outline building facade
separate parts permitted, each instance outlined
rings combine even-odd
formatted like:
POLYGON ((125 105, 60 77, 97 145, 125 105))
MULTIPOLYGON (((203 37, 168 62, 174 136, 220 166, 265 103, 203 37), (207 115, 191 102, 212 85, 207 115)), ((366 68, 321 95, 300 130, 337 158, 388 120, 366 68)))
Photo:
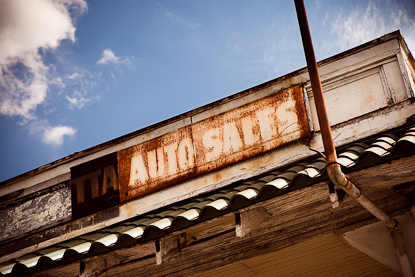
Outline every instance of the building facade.
MULTIPOLYGON (((386 226, 353 199, 331 183, 327 173, 323 146, 308 73, 304 68, 213 103, 67 157, 11 179, 0 184, 0 273, 6 276, 20 276, 26 274, 36 276, 205 276, 219 275, 258 276, 278 275, 287 276, 357 276, 376 274, 399 276, 402 270, 393 240, 386 226)), ((342 170, 357 183, 366 196, 399 223, 408 260, 415 270, 415 98, 415 62, 399 32, 394 32, 320 62, 319 69, 334 141, 342 170)))

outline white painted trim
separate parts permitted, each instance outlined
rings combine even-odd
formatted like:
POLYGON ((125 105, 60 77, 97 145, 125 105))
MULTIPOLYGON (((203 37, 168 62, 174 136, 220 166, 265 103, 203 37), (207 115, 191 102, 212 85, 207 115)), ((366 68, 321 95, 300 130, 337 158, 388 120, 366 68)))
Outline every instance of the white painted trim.
MULTIPOLYGON (((308 146, 298 142, 292 144, 214 172, 188 180, 179 184, 135 200, 122 204, 119 209, 119 216, 115 218, 89 226, 83 228, 79 230, 72 231, 65 235, 42 242, 35 246, 31 246, 0 258, 0 263, 52 245, 90 232, 95 231, 131 218, 202 194, 211 192, 241 180, 243 180, 286 166, 315 155, 314 151, 310 150, 308 146)), ((333 136, 338 138, 334 141, 336 147, 351 143, 355 141, 396 127, 405 123, 406 119, 413 114, 415 108, 415 104, 408 101, 394 107, 390 107, 388 111, 360 121, 338 126, 333 128, 333 136)), ((310 139, 310 147, 321 152, 324 152, 320 133, 318 132, 310 139)))
POLYGON ((405 88, 409 99, 410 98, 414 97, 414 92, 412 89, 412 88, 409 78, 410 80, 410 77, 406 69, 405 61, 405 57, 403 56, 405 52, 401 45, 399 50, 400 50, 397 55, 399 67, 401 71, 401 75, 402 75, 405 87, 405 88))

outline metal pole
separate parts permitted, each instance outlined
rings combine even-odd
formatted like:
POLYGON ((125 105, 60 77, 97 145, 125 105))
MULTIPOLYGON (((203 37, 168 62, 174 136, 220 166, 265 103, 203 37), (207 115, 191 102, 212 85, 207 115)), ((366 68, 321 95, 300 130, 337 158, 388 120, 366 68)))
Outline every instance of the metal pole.
POLYGON ((385 223, 389 230, 393 238, 401 267, 403 276, 407 277, 412 276, 412 269, 406 251, 401 232, 396 221, 378 207, 365 196, 361 192, 354 181, 350 180, 341 170, 340 166, 337 161, 336 151, 335 150, 329 121, 326 108, 320 79, 310 33, 304 4, 303 0, 294 0, 298 19, 310 78, 319 124, 326 156, 327 170, 331 181, 336 185, 341 186, 344 191, 356 199, 359 203, 376 217, 385 223))
POLYGON ((303 0, 294 0, 301 33, 308 69, 310 77, 311 85, 315 102, 321 134, 323 139, 323 143, 327 162, 329 164, 338 162, 333 142, 332 134, 328 118, 320 79, 316 61, 314 53, 313 46, 308 24, 305 8, 303 0))

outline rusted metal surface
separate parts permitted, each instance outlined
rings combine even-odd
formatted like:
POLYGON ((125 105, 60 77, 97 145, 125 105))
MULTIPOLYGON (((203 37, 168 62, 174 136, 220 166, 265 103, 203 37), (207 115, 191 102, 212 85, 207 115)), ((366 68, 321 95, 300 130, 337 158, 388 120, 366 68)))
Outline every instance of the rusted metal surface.
POLYGON ((161 189, 173 183, 189 177, 195 173, 195 159, 191 129, 192 127, 188 126, 157 138, 129 148, 118 152, 119 175, 120 189, 120 197, 122 202, 148 194, 161 189))
POLYGON ((117 173, 117 154, 113 153, 75 167, 71 168, 71 184, 72 206, 72 216, 76 217, 95 212, 110 206, 116 205, 120 202, 119 197, 119 189, 117 173))
POLYGON ((302 86, 295 86, 290 88, 280 91, 262 99, 194 124, 192 126, 195 147, 197 170, 199 174, 211 171, 280 147, 292 141, 306 137, 310 135, 310 131, 307 118, 302 89, 302 86))
POLYGON ((118 152, 119 177, 121 202, 133 199, 154 192, 188 178, 215 170, 279 147, 292 141, 307 137, 311 134, 307 117, 302 87, 298 85, 273 94, 267 97, 188 126, 154 139, 118 152))
POLYGON ((302 37, 308 67, 309 71, 311 84, 315 101, 316 108, 325 151, 327 164, 327 171, 331 181, 336 185, 341 187, 346 193, 354 198, 367 210, 373 215, 384 223, 391 233, 394 240, 396 250, 402 270, 403 276, 413 276, 411 266, 407 254, 398 222, 376 205, 357 188, 357 183, 344 174, 337 161, 337 156, 334 146, 332 134, 328 118, 320 79, 316 62, 310 33, 308 25, 306 13, 303 0, 295 0, 295 4, 302 37))
POLYGON ((328 163, 336 163, 337 159, 336 152, 334 147, 332 134, 327 114, 320 78, 314 53, 312 41, 303 0, 295 0, 295 4, 304 48, 313 94, 315 101, 316 109, 325 151, 326 159, 328 163))
MULTIPOLYGON (((67 164, 82 158, 115 146, 120 144, 133 138, 151 131, 160 128, 169 124, 208 110, 212 108, 256 92, 263 89, 268 88, 274 85, 285 82, 289 82, 299 76, 303 75, 307 72, 307 68, 303 68, 296 71, 269 81, 259 85, 240 92, 231 96, 224 98, 207 105, 182 114, 158 123, 133 132, 101 144, 75 153, 15 177, 0 183, 0 189, 6 190, 17 183, 21 183, 30 178, 67 164)), ((404 44, 405 44, 399 30, 391 33, 374 40, 326 59, 318 63, 319 66, 331 64, 337 61, 363 51, 374 47, 385 42, 398 39, 404 44)), ((294 82, 291 84, 297 84, 306 81, 306 78, 299 78, 301 79, 294 82)), ((413 61, 412 55, 409 55, 409 59, 413 61)))

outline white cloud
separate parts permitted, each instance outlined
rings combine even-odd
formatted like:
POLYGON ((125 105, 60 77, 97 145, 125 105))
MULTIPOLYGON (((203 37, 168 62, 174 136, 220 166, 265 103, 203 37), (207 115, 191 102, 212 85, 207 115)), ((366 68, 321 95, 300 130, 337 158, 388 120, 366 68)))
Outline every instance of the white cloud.
POLYGON ((77 131, 75 128, 68 126, 64 126, 60 125, 53 127, 51 125, 47 119, 36 119, 29 122, 26 127, 32 135, 41 136, 43 142, 49 145, 56 146, 54 147, 60 146, 63 144, 65 136, 69 136, 71 137, 75 135, 77 131))
POLYGON ((39 131, 44 130, 44 142, 56 145, 62 144, 64 135, 73 135, 75 131, 72 127, 62 126, 51 128, 46 120, 39 119, 34 115, 38 105, 45 102, 50 86, 65 87, 61 77, 53 77, 51 73, 53 66, 48 65, 44 62, 43 53, 57 48, 64 39, 75 41, 75 28, 72 21, 70 10, 77 14, 81 14, 87 10, 87 3, 83 0, 1 0, 0 5, 0 115, 17 116, 23 120, 20 124, 29 124, 30 130, 37 126, 39 131))
POLYGON ((113 79, 116 80, 117 79, 113 72, 110 73, 110 74, 113 79))
POLYGON ((61 146, 63 143, 65 135, 66 136, 74 136, 77 130, 71 127, 67 126, 57 126, 55 127, 51 127, 46 129, 43 134, 43 141, 47 144, 54 146, 61 146))
POLYGON ((39 54, 37 53, 28 53, 20 56, 18 61, 13 65, 10 63, 4 63, 0 64, 0 113, 4 115, 13 116, 20 116, 25 120, 29 120, 34 118, 32 112, 36 109, 37 105, 41 104, 45 99, 47 93, 48 85, 47 75, 48 67, 44 65, 39 54), (26 75, 25 78, 18 78, 18 70, 22 75, 26 75))
POLYGON ((331 31, 337 38, 333 45, 337 45, 342 51, 369 41, 388 33, 400 29, 410 48, 411 44, 415 43, 415 21, 414 17, 408 14, 408 12, 403 5, 393 2, 375 2, 386 5, 384 6, 380 6, 371 1, 369 2, 361 2, 368 4, 365 6, 356 6, 351 12, 347 14, 342 11, 338 11, 335 20, 331 22, 331 31))
POLYGON ((111 49, 105 49, 102 54, 102 58, 96 63, 101 64, 107 64, 111 62, 111 63, 115 63, 115 64, 119 63, 119 57, 116 57, 114 53, 111 49))
POLYGON ((69 103, 69 108, 72 109, 76 108, 80 109, 82 108, 91 101, 91 99, 84 97, 81 92, 80 92, 76 90, 73 92, 73 96, 71 97, 67 95, 65 98, 69 103))
MULTIPOLYGON (((130 57, 118 57, 115 54, 111 49, 107 48, 108 49, 103 50, 102 56, 100 60, 97 61, 98 64, 105 65, 111 63, 115 64, 116 65, 124 65, 132 69, 134 69, 134 67, 133 63, 130 59, 130 57)), ((112 72, 111 74, 111 78, 112 76, 115 80, 115 74, 114 76, 112 72)), ((134 61, 135 57, 131 57, 134 61)))
POLYGON ((202 24, 198 22, 193 22, 172 12, 166 9, 165 12, 166 15, 175 23, 180 24, 187 27, 188 28, 192 29, 196 29, 202 24))
POLYGON ((80 74, 81 73, 75 72, 67 77, 69 78, 67 79, 74 80, 81 76, 80 74))
POLYGON ((196 29, 201 26, 201 23, 197 22, 194 22, 184 17, 174 13, 163 6, 159 3, 158 2, 158 6, 162 9, 164 13, 173 23, 181 25, 191 29, 196 29))
POLYGON ((66 77, 65 81, 66 85, 66 90, 72 90, 71 95, 66 94, 64 98, 68 101, 68 106, 71 110, 75 109, 80 109, 92 102, 99 99, 99 95, 90 95, 91 93, 96 87, 98 85, 97 80, 99 81, 100 77, 99 74, 93 74, 86 70, 78 69, 78 71, 66 77))

